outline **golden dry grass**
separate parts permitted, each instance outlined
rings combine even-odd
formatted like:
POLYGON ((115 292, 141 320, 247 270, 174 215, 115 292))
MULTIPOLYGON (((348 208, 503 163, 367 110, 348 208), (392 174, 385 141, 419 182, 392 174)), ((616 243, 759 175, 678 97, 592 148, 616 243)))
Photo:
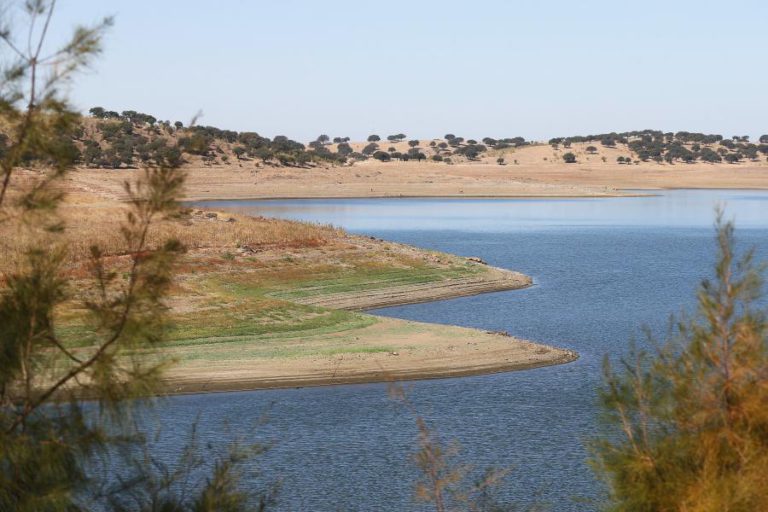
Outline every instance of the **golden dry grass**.
MULTIPOLYGON (((177 218, 160 219, 151 227, 148 238, 149 247, 153 248, 172 238, 179 240, 188 250, 215 248, 225 250, 246 246, 255 252, 267 249, 317 247, 346 236, 344 231, 334 227, 315 224, 192 209, 184 209, 177 218)), ((39 246, 41 237, 47 237, 45 244, 65 247, 68 261, 73 264, 89 257, 91 245, 98 245, 106 255, 124 255, 127 250, 120 228, 124 222, 128 206, 119 202, 75 189, 68 189, 65 185, 66 198, 59 211, 65 226, 63 234, 49 235, 13 217, 0 223, 0 272, 9 270, 26 247, 39 246)), ((34 177, 28 173, 18 179, 19 185, 24 186, 34 182, 34 177)))

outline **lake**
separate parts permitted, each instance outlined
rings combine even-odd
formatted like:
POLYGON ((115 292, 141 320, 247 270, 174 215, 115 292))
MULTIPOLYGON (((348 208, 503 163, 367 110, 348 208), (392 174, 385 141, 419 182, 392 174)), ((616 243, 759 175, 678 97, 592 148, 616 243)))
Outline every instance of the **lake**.
MULTIPOLYGON (((196 204, 247 213, 336 224, 354 232, 467 256, 478 256, 496 266, 522 271, 535 279, 535 285, 528 289, 376 310, 377 315, 506 331, 515 336, 577 350, 582 357, 572 364, 496 375, 407 383, 410 400, 445 440, 461 443, 460 460, 481 468, 490 466, 514 468, 499 493, 506 501, 522 503, 541 502, 558 511, 594 509, 602 490, 586 464, 585 441, 600 434, 595 397, 604 356, 621 357, 633 337, 642 338, 642 326, 663 337, 671 314, 695 310, 695 291, 701 279, 711 276, 714 257, 714 207, 719 203, 736 222, 739 248, 756 246, 761 259, 768 258, 768 192, 679 190, 661 192, 652 197, 592 199, 383 199, 216 201, 196 204)), ((416 448, 416 427, 412 417, 387 398, 386 384, 376 384, 170 397, 156 412, 166 431, 154 450, 160 457, 172 457, 180 447, 177 437, 198 417, 200 438, 217 446, 236 434, 249 441, 275 442, 271 449, 255 462, 263 475, 250 477, 252 486, 276 477, 282 480, 278 509, 324 511, 421 510, 412 498, 415 470, 409 458, 416 448)))

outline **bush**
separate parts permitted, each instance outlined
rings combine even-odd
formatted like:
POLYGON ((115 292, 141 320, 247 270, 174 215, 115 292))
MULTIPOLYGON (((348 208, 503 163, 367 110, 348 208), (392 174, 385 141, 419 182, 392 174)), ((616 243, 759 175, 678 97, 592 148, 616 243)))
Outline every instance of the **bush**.
POLYGON ((768 510, 768 495, 764 482, 768 455, 768 322, 763 301, 763 277, 760 267, 754 264, 751 250, 739 259, 734 252, 733 226, 718 221, 717 242, 719 250, 714 279, 704 281, 698 291, 699 315, 678 321, 666 342, 649 341, 647 351, 634 348, 616 371, 606 358, 604 365, 604 384, 600 393, 605 425, 610 429, 592 442, 593 466, 609 486, 607 510, 626 511, 747 511, 768 510))
POLYGON ((562 157, 565 163, 572 164, 570 163, 575 163, 577 162, 576 155, 571 152, 567 152, 569 153, 565 153, 562 157))

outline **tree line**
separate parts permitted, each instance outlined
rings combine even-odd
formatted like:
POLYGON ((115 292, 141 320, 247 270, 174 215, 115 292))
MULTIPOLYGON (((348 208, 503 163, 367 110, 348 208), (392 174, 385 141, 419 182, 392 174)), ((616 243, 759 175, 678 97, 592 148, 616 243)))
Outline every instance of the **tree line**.
MULTIPOLYGON (((548 143, 555 148, 562 147, 569 150, 573 143, 598 143, 607 148, 613 148, 620 144, 626 146, 637 159, 645 162, 649 161, 673 163, 677 162, 690 163, 698 161, 712 163, 726 162, 735 163, 745 160, 757 161, 761 155, 768 156, 768 135, 762 135, 759 139, 759 144, 751 143, 750 137, 745 135, 726 138, 721 135, 682 131, 674 132, 664 132, 656 130, 644 130, 618 133, 608 133, 591 135, 551 138, 548 143)), ((568 163, 576 162, 574 154, 569 152, 562 157, 568 163)), ((598 149, 589 145, 588 152, 594 154, 598 149)))

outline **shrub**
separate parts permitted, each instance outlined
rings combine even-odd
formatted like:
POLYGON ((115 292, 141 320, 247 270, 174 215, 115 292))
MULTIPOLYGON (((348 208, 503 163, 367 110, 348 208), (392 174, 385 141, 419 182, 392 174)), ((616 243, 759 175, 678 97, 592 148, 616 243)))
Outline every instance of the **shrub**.
POLYGON ((637 511, 707 510, 768 510, 768 494, 763 483, 768 459, 768 319, 760 301, 763 291, 763 277, 749 250, 741 259, 734 252, 733 225, 718 221, 717 237, 718 253, 714 280, 703 281, 698 293, 699 315, 677 322, 667 341, 662 343, 650 339, 648 351, 634 348, 616 371, 606 358, 604 366, 604 384, 600 394, 605 423, 609 430, 593 442, 593 466, 608 485, 610 502, 606 510, 637 511))

